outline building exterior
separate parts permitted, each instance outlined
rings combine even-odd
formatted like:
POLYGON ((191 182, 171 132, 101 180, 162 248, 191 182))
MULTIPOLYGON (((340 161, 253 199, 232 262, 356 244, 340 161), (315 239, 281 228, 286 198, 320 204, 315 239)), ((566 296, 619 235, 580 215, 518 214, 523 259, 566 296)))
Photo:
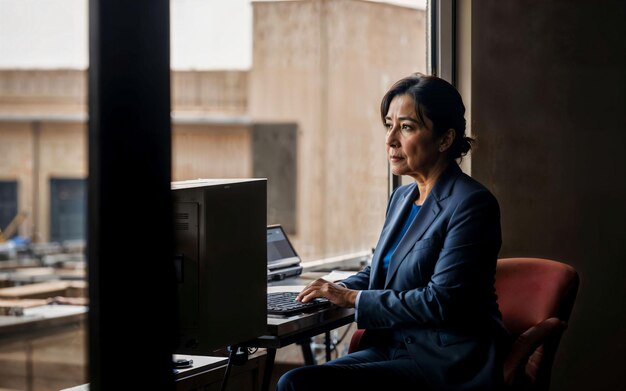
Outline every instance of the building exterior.
MULTIPOLYGON (((304 0, 296 2, 287 1, 253 2, 253 63, 250 71, 172 71, 172 180, 218 177, 268 177, 268 223, 280 223, 286 226, 303 258, 310 259, 364 250, 375 245, 386 205, 388 176, 378 108, 380 99, 392 82, 412 72, 426 70, 425 11, 358 0, 304 0)), ((28 215, 17 232, 35 242, 84 238, 86 179, 88 175, 87 138, 87 72, 83 70, 6 70, 0 70, 0 228, 4 228, 15 214, 23 211, 28 215)))
POLYGON ((307 259, 363 250, 375 246, 383 220, 387 197, 387 168, 383 131, 378 110, 381 98, 389 86, 398 79, 416 71, 426 71, 426 20, 424 11, 365 1, 313 1, 253 3, 253 65, 250 72, 249 113, 254 120, 272 120, 293 121, 298 124, 297 247, 307 259))

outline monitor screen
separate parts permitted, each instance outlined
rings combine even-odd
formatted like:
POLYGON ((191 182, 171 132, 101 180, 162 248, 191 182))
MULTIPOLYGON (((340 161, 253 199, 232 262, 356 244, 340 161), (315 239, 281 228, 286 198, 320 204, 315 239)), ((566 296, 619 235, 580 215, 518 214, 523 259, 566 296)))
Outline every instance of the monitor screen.
POLYGON ((298 255, 287 237, 281 225, 273 225, 267 227, 267 256, 268 268, 282 267, 283 266, 297 264, 300 262, 298 255))

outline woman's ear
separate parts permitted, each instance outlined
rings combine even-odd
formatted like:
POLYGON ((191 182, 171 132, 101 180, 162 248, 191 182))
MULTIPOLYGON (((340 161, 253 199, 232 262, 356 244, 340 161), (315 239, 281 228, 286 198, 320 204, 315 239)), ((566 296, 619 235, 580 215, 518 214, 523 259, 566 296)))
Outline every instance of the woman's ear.
POLYGON ((453 143, 456 136, 456 133, 454 129, 450 128, 443 135, 440 140, 439 150, 440 152, 444 152, 450 148, 450 147, 453 143))

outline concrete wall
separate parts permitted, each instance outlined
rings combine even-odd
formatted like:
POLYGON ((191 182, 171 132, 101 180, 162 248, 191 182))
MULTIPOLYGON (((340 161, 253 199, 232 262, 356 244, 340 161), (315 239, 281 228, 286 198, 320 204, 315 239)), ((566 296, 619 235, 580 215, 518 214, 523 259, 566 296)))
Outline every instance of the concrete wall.
POLYGON ((49 237, 50 219, 50 179, 55 178, 85 178, 87 174, 86 135, 86 125, 82 123, 49 121, 45 122, 0 122, 0 178, 7 180, 16 180, 18 184, 18 211, 25 211, 29 215, 19 228, 19 234, 31 238, 36 241, 47 241, 49 237))
POLYGON ((626 274, 626 165, 624 161, 626 150, 626 58, 625 3, 621 0, 593 2, 578 0, 548 0, 516 1, 480 0, 472 3, 472 127, 480 142, 472 157, 472 174, 493 190, 501 204, 504 241, 501 256, 535 256, 552 258, 573 265, 580 273, 581 285, 568 330, 564 336, 554 367, 553 390, 617 390, 626 388, 626 312, 624 283, 626 274))
POLYGON ((248 125, 235 125, 231 126, 194 124, 184 125, 173 125, 172 150, 172 180, 177 181, 202 178, 243 178, 252 176, 251 135, 248 125))
POLYGON ((248 71, 205 71, 195 70, 193 71, 174 71, 171 78, 172 90, 172 105, 178 113, 216 113, 222 115, 241 115, 247 111, 247 85, 248 71))
MULTIPOLYGON (((283 223, 289 231, 293 232, 295 223, 296 141, 296 124, 279 123, 275 124, 218 123, 177 123, 173 125, 172 144, 172 177, 174 181, 202 178, 229 178, 266 177, 273 180, 268 187, 268 217, 270 221, 283 223)), ((49 120, 0 121, 0 180, 18 181, 18 211, 25 211, 28 218, 19 226, 19 234, 38 242, 50 240, 50 180, 54 178, 87 178, 87 144, 86 124, 82 121, 68 122, 49 120)))
MULTIPOLYGON (((87 178, 86 72, 78 70, 0 70, 0 179, 18 181, 18 211, 25 211, 28 216, 20 226, 18 233, 37 242, 50 240, 50 178, 87 178)), ((252 175, 251 125, 246 122, 244 115, 247 109, 247 72, 237 71, 177 71, 172 74, 172 89, 175 124, 173 128, 173 180, 195 179, 201 177, 248 177, 252 175)))
POLYGON ((384 143, 384 133, 378 111, 380 99, 394 81, 412 72, 425 70, 426 47, 425 12, 391 5, 352 0, 342 1, 305 0, 294 2, 253 2, 253 62, 249 77, 249 113, 254 121, 293 121, 298 125, 297 209, 296 234, 292 238, 302 257, 308 259, 367 249, 375 245, 382 225, 387 197, 387 167, 384 143))

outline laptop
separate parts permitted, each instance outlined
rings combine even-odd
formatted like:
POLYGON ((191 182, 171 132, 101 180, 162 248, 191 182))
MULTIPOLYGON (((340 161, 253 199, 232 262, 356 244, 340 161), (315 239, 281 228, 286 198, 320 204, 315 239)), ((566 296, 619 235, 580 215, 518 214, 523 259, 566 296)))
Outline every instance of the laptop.
POLYGON ((288 238, 283 228, 280 224, 276 224, 267 226, 267 281, 281 280, 286 278, 300 275, 302 272, 301 260, 288 238))

